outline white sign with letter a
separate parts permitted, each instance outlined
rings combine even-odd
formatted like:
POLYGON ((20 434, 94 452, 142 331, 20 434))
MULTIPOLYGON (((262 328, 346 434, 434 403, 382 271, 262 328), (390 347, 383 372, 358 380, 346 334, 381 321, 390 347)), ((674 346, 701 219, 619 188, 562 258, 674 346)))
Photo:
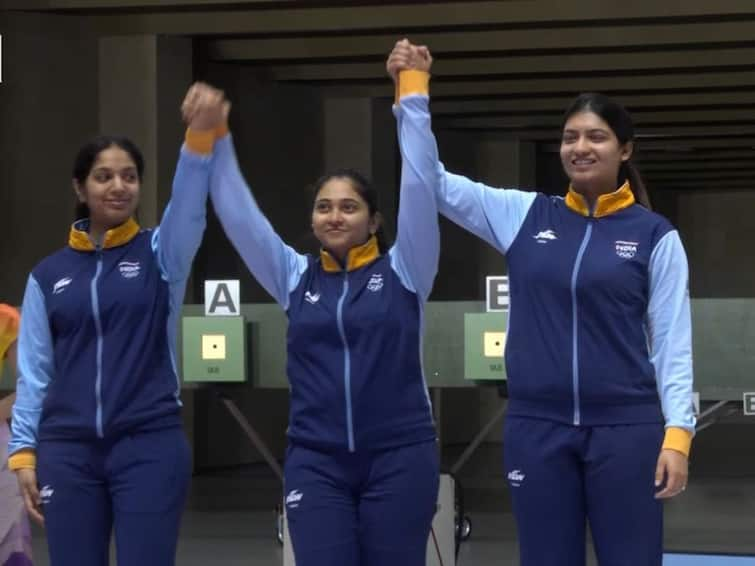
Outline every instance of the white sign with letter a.
POLYGON ((240 284, 239 280, 207 280, 205 283, 205 316, 240 316, 240 284))

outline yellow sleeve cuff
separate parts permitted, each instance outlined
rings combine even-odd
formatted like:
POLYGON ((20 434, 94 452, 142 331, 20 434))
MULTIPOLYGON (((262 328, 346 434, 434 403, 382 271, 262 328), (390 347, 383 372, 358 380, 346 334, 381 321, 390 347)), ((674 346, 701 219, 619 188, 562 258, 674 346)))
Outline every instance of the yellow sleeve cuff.
POLYGON ((400 99, 408 95, 417 94, 429 95, 429 85, 430 75, 428 72, 411 69, 402 71, 399 74, 396 103, 399 103, 400 99))
POLYGON ((662 448, 678 451, 688 457, 690 452, 693 433, 685 429, 674 427, 670 427, 666 429, 665 436, 662 448))
POLYGON ((11 455, 8 459, 8 468, 13 471, 23 469, 36 469, 36 454, 34 450, 30 449, 23 449, 11 455))
POLYGON ((193 152, 203 155, 211 154, 215 138, 215 130, 193 130, 190 128, 186 130, 185 139, 187 148, 193 152))

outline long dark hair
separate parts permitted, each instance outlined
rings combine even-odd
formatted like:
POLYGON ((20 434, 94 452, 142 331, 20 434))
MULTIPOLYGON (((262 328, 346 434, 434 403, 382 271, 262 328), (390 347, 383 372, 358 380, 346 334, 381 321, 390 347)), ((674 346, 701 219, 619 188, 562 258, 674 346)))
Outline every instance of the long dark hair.
MULTIPOLYGON (((83 188, 95 162, 102 151, 114 146, 119 148, 128 153, 136 166, 139 180, 141 183, 144 172, 144 159, 139 149, 130 139, 120 136, 100 135, 85 143, 78 151, 74 161, 73 172, 73 178, 83 188)), ((90 214, 89 207, 84 203, 78 201, 75 210, 75 219, 89 218, 90 214)))
MULTIPOLYGON (((317 194, 327 182, 333 179, 345 179, 367 204, 370 218, 373 218, 376 214, 380 214, 378 193, 367 177, 353 169, 345 168, 332 171, 324 175, 317 180, 312 187, 312 193, 313 201, 317 198, 317 194)), ((388 239, 381 221, 375 234, 380 252, 382 254, 386 253, 390 246, 388 239)))
MULTIPOLYGON (((623 145, 634 140, 634 127, 630 114, 622 105, 603 94, 597 93, 582 93, 570 104, 565 113, 562 121, 561 130, 563 130, 567 121, 575 114, 582 112, 592 112, 598 116, 607 123, 618 139, 619 143, 623 145)), ((631 158, 621 163, 618 173, 617 186, 621 186, 628 179, 636 201, 647 209, 652 209, 646 187, 636 166, 631 158)))

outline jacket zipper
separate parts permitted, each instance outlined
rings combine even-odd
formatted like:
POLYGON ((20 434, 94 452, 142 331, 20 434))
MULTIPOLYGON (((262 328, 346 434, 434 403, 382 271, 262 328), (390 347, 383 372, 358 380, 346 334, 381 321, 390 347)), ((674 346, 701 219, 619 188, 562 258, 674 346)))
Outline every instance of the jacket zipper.
POLYGON ((343 320, 343 306, 349 289, 348 272, 345 270, 343 289, 342 293, 337 305, 337 322, 340 335, 344 348, 344 385, 345 395, 348 448, 350 452, 355 452, 352 411, 351 390, 351 372, 350 353, 345 331, 343 320))
POLYGON ((93 315, 97 337, 96 350, 96 381, 95 385, 96 405, 96 423, 97 435, 100 439, 104 437, 102 407, 102 368, 103 346, 104 341, 99 306, 99 299, 97 285, 102 269, 103 264, 101 247, 97 245, 96 249, 97 265, 95 274, 91 282, 91 292, 93 315))
POLYGON ((574 409, 573 412, 573 424, 577 427, 581 422, 581 411, 579 395, 579 367, 578 344, 578 317, 577 282, 578 274, 585 251, 590 239, 593 226, 593 219, 590 217, 576 258, 572 275, 571 280, 572 318, 573 341, 572 346, 572 378, 574 409))

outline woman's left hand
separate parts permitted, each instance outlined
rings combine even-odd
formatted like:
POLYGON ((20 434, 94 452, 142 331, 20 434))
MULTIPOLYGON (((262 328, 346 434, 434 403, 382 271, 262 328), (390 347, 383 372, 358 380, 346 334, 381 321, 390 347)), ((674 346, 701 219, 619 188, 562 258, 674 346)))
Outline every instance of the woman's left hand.
POLYGON ((659 487, 665 483, 664 488, 655 495, 656 499, 662 499, 674 497, 684 491, 686 487, 688 479, 688 458, 680 452, 670 449, 662 449, 658 459, 655 476, 655 486, 659 487))

